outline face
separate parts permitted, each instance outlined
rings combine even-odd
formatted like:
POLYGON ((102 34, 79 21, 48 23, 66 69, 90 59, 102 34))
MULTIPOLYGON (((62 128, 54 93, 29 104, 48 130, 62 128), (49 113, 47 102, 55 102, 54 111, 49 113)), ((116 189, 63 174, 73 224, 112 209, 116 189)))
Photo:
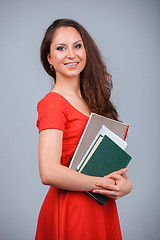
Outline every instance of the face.
POLYGON ((54 34, 50 48, 50 53, 48 56, 48 60, 50 64, 54 67, 56 74, 56 79, 60 77, 68 77, 72 78, 79 77, 80 73, 84 68, 86 63, 86 53, 82 39, 79 33, 75 28, 71 27, 59 27, 54 34))

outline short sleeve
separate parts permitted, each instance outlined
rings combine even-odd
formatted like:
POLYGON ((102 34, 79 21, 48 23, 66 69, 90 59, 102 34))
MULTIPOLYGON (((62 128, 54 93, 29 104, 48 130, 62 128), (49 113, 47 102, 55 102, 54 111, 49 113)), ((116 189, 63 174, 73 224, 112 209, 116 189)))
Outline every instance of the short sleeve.
POLYGON ((37 122, 36 124, 39 130, 39 132, 46 129, 58 129, 64 131, 65 125, 67 120, 66 117, 65 107, 63 102, 61 98, 58 97, 58 95, 51 94, 47 94, 42 100, 40 100, 37 106, 38 116, 37 122))

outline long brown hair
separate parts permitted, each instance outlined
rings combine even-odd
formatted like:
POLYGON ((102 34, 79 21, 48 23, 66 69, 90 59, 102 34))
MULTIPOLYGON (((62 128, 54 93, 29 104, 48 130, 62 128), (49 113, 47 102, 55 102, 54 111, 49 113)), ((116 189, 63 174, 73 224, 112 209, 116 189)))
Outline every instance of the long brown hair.
POLYGON ((82 96, 85 101, 89 107, 90 111, 116 120, 118 120, 118 113, 113 105, 110 100, 111 92, 113 86, 112 82, 112 78, 107 69, 106 65, 105 65, 100 52, 96 44, 92 38, 83 26, 74 20, 70 19, 59 19, 55 21, 48 27, 41 45, 41 61, 45 70, 49 75, 53 77, 53 78, 56 83, 56 76, 55 72, 50 69, 50 65, 47 59, 47 57, 50 52, 50 46, 52 42, 53 36, 56 30, 60 27, 72 27, 76 29, 79 33, 83 41, 86 52, 87 59, 85 68, 83 70, 80 75, 80 85, 82 96))

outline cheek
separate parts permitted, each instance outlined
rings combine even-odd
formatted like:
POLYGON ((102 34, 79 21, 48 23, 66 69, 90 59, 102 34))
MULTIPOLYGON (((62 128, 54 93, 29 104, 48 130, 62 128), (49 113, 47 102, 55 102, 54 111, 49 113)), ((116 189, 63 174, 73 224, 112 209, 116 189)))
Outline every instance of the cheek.
POLYGON ((63 60, 63 56, 60 54, 56 54, 52 55, 52 61, 54 66, 58 66, 60 62, 61 63, 63 60))
POLYGON ((86 63, 86 53, 84 49, 80 54, 80 56, 84 63, 86 63))

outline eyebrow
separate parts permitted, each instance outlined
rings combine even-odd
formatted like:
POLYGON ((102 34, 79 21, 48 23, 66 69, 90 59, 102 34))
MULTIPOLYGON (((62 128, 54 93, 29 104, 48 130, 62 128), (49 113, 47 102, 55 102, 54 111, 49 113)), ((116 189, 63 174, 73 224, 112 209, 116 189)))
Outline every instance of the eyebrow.
MULTIPOLYGON (((60 45, 66 46, 66 44, 62 43, 58 43, 56 44, 55 45, 55 46, 60 45)), ((78 42, 82 42, 82 40, 77 40, 79 41, 76 41, 73 45, 77 44, 78 42)))

